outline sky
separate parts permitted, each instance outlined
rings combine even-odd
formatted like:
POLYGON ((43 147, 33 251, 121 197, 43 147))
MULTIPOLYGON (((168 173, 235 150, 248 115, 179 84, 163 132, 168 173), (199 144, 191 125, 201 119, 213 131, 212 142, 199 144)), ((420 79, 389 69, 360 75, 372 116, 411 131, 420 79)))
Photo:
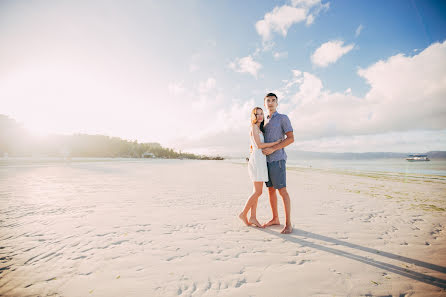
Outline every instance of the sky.
POLYGON ((0 0, 0 113, 15 119, 36 135, 84 133, 109 135, 140 142, 158 142, 165 146, 184 151, 228 155, 246 154, 249 149, 250 112, 255 106, 263 107, 263 98, 267 92, 277 93, 279 102, 278 111, 289 116, 294 130, 295 141, 288 149, 325 152, 423 152, 446 149, 446 2, 413 0, 396 1, 338 1, 304 0, 278 1, 235 0, 221 1, 8 1, 0 0))

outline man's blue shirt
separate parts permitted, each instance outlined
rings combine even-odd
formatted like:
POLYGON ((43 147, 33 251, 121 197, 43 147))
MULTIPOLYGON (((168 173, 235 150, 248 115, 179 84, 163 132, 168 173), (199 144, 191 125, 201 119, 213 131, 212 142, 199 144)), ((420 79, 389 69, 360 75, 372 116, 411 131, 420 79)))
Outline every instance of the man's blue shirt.
MULTIPOLYGON (((271 117, 268 115, 265 121, 264 130, 265 128, 265 143, 269 143, 274 142, 280 139, 285 139, 286 132, 292 132, 293 130, 289 117, 283 114, 279 114, 276 110, 271 117)), ((282 160, 286 160, 287 156, 284 149, 282 148, 267 156, 267 162, 270 162, 282 160)))

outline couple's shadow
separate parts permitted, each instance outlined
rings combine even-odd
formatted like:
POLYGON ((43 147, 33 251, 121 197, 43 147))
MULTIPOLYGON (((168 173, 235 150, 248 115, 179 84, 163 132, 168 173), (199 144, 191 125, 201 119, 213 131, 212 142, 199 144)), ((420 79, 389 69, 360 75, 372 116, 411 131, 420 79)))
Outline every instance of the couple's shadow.
POLYGON ((351 253, 346 251, 310 241, 308 239, 316 240, 342 247, 342 246, 370 253, 379 256, 411 264, 422 267, 445 274, 446 274, 446 267, 441 266, 387 252, 355 244, 349 242, 299 229, 293 229, 293 233, 284 235, 277 232, 277 225, 265 228, 255 228, 257 230, 280 237, 281 239, 311 248, 317 249, 326 252, 354 260, 397 274, 422 282, 442 288, 446 290, 446 280, 431 276, 392 264, 387 263, 351 253))

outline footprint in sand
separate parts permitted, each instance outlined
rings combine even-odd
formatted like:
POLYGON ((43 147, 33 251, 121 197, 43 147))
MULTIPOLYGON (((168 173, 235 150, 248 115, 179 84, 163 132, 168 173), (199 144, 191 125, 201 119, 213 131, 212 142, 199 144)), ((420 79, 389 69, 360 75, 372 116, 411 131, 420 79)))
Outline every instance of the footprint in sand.
POLYGON ((440 224, 436 224, 438 225, 435 225, 433 229, 430 233, 435 240, 439 237, 443 230, 443 226, 440 224))

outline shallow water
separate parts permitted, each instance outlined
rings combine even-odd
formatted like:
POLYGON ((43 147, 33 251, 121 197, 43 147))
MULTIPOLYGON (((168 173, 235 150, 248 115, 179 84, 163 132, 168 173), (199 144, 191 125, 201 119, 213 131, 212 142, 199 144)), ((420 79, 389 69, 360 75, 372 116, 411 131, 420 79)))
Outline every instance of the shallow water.
MULTIPOLYGON (((344 170, 356 172, 362 172, 366 173, 373 172, 396 173, 406 174, 433 175, 446 177, 446 160, 440 159, 436 159, 425 162, 410 162, 404 159, 382 159, 360 160, 348 160, 326 159, 293 159, 289 158, 287 161, 287 166, 291 167, 304 168, 327 169, 344 170)), ((240 159, 233 159, 233 161, 242 163, 246 160, 240 159)))
POLYGON ((304 167, 311 167, 321 169, 339 169, 362 172, 387 172, 409 174, 434 175, 446 176, 446 160, 435 160, 424 162, 412 162, 402 159, 374 159, 372 160, 290 160, 287 162, 289 166, 304 167))

